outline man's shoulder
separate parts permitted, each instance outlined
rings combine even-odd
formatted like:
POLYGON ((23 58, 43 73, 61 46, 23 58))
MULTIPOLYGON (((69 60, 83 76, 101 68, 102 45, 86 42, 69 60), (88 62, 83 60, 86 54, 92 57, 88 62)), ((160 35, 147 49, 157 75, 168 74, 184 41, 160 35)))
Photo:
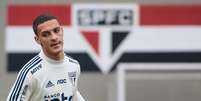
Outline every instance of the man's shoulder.
POLYGON ((33 72, 32 70, 37 67, 41 66, 41 64, 42 58, 38 55, 35 56, 30 60, 21 68, 20 73, 26 74, 30 73, 34 73, 33 72))
POLYGON ((65 55, 67 59, 68 62, 79 65, 79 62, 75 59, 72 57, 68 55, 65 55))

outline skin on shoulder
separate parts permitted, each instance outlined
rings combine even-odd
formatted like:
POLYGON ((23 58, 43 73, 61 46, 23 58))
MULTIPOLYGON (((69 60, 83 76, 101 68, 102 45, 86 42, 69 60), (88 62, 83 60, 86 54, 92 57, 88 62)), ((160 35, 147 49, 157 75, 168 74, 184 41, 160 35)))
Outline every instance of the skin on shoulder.
POLYGON ((63 37, 63 28, 56 19, 51 19, 53 20, 49 20, 43 23, 38 25, 37 28, 37 35, 35 36, 35 40, 40 46, 41 44, 41 47, 45 55, 50 58, 56 60, 60 60, 64 58, 64 54, 63 45, 64 44, 63 37))

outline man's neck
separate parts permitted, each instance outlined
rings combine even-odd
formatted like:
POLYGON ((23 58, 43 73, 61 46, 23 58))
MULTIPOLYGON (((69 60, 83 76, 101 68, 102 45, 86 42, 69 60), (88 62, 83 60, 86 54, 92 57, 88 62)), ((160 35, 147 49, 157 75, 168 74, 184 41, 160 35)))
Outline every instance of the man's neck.
POLYGON ((65 59, 64 58, 64 52, 60 52, 57 54, 50 54, 52 55, 45 53, 45 54, 48 58, 58 61, 65 59))

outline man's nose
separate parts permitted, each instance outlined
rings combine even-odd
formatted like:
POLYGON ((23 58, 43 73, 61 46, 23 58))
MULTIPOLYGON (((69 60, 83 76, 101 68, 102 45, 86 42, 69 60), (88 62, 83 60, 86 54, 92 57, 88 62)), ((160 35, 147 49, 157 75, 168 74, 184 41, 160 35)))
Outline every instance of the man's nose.
POLYGON ((53 32, 51 32, 51 39, 53 40, 57 39, 57 35, 53 32))

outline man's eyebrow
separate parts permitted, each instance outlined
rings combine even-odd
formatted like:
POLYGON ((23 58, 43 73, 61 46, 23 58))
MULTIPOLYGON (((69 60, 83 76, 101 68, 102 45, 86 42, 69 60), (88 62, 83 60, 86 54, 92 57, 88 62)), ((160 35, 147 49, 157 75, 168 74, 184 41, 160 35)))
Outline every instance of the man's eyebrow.
POLYGON ((47 29, 46 31, 42 31, 41 33, 49 33, 49 31, 47 29))
POLYGON ((41 31, 40 33, 47 33, 54 30, 55 29, 60 28, 60 26, 56 26, 58 27, 55 27, 50 30, 41 31))
POLYGON ((58 27, 54 27, 53 29, 60 28, 60 26, 56 26, 58 27))

